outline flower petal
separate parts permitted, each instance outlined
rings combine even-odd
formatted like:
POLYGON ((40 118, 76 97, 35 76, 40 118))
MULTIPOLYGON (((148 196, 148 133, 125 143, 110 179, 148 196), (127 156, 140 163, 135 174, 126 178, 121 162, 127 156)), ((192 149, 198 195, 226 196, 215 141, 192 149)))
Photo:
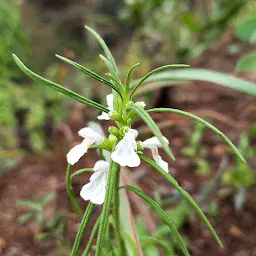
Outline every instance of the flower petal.
POLYGON ((106 99, 108 107, 109 110, 113 110, 114 109, 113 105, 114 107, 114 98, 113 94, 108 94, 106 97, 106 99))
MULTIPOLYGON (((162 148, 162 145, 158 138, 154 136, 154 137, 148 139, 142 142, 141 141, 141 145, 143 148, 147 148, 152 149, 157 147, 158 148, 162 148)), ((167 138, 165 137, 163 137, 163 138, 168 145, 169 143, 169 142, 167 138)))
POLYGON ((102 112, 101 115, 97 116, 97 119, 102 120, 110 120, 110 117, 108 113, 104 112, 102 112))
POLYGON ((80 196, 85 200, 90 200, 92 203, 97 204, 102 204, 104 201, 105 197, 107 180, 109 165, 109 163, 105 161, 100 160, 95 163, 94 168, 95 173, 91 176, 90 181, 90 182, 83 186, 80 192, 80 196))
POLYGON ((112 160, 122 166, 136 167, 140 165, 140 159, 136 152, 137 148, 137 144, 135 139, 135 135, 136 137, 138 133, 137 131, 133 129, 129 129, 127 133, 126 133, 121 141, 116 145, 115 150, 111 155, 112 160))
POLYGON ((155 149, 151 149, 153 158, 155 161, 164 171, 169 172, 168 163, 164 161, 160 155, 159 155, 157 147, 153 148, 155 149))
POLYGON ((95 143, 100 143, 102 142, 104 138, 98 133, 93 130, 93 129, 89 127, 87 127, 80 129, 78 132, 79 136, 80 136, 87 139, 91 141, 90 144, 91 142, 90 146, 91 145, 95 143))
POLYGON ((79 144, 74 147, 67 153, 66 158, 67 156, 67 162, 72 165, 73 165, 78 162, 81 157, 87 152, 89 145, 89 144, 87 140, 88 139, 84 139, 81 144, 79 144))
POLYGON ((83 186, 80 192, 80 196, 85 200, 90 200, 92 203, 97 204, 101 204, 104 202, 106 190, 106 178, 107 172, 96 172, 97 176, 94 176, 94 177, 90 182, 83 186))

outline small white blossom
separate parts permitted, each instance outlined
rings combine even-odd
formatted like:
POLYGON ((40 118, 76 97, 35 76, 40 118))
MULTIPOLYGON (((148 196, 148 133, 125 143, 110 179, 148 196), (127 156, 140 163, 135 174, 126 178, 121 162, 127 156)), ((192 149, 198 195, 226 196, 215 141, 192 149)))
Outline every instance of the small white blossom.
MULTIPOLYGON (((147 148, 151 149, 152 154, 153 158, 158 165, 164 170, 167 172, 169 172, 168 167, 168 163, 163 160, 161 156, 160 156, 158 152, 158 148, 162 148, 162 145, 157 137, 153 137, 151 138, 146 140, 141 143, 141 145, 143 148, 147 148)), ((163 137, 166 143, 169 144, 169 140, 168 142, 167 138, 163 137)))
POLYGON ((115 150, 111 155, 112 160, 122 166, 136 167, 140 165, 140 159, 137 153, 136 154, 137 148, 137 144, 135 138, 137 137, 138 133, 137 131, 133 129, 129 129, 125 134, 122 140, 116 145, 115 150))
POLYGON ((88 127, 86 127, 78 131, 78 133, 81 137, 85 138, 84 139, 81 144, 79 144, 74 147, 68 152, 67 156, 67 160, 69 164, 73 165, 78 162, 81 157, 88 151, 89 146, 93 145, 95 143, 100 143, 102 142, 104 138, 99 134, 92 129, 88 127))
POLYGON ((139 103, 144 109, 146 105, 146 103, 142 101, 141 101, 140 102, 136 102, 139 103))
POLYGON ((80 192, 80 196, 85 200, 90 200, 92 203, 97 204, 101 204, 104 202, 106 191, 107 178, 108 178, 109 163, 105 161, 101 160, 96 162, 93 169, 95 171, 90 178, 90 182, 83 186, 80 192))
MULTIPOLYGON (((106 97, 107 104, 108 108, 110 110, 110 114, 114 109, 114 99, 113 94, 108 94, 106 97)), ((97 118, 100 120, 110 120, 110 115, 108 113, 104 112, 102 112, 101 115, 100 114, 97 118)))

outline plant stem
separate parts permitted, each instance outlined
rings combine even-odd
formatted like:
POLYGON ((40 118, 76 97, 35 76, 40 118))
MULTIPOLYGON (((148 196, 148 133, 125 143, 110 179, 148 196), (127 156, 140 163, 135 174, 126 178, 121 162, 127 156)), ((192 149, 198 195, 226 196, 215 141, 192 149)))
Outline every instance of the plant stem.
POLYGON ((88 252, 89 253, 93 243, 94 238, 99 227, 100 223, 100 218, 99 216, 95 224, 94 225, 94 226, 91 233, 90 238, 86 246, 85 250, 82 255, 83 256, 88 256, 88 252))
POLYGON ((93 202, 92 204, 90 201, 85 212, 82 220, 77 234, 76 237, 74 244, 72 249, 71 256, 77 256, 77 254, 82 237, 83 234, 86 227, 87 226, 92 214, 92 211, 94 206, 93 202))
POLYGON ((113 219, 114 218, 116 233, 118 242, 120 250, 121 250, 121 255, 125 255, 125 247, 124 242, 121 235, 120 228, 120 210, 119 212, 120 204, 120 196, 119 192, 120 176, 120 166, 117 174, 116 177, 115 185, 114 198, 113 219))
POLYGON ((70 199, 73 206, 78 214, 82 211, 77 202, 75 198, 75 195, 73 189, 71 185, 71 169, 72 167, 69 163, 67 168, 66 175, 66 184, 68 195, 70 199))
POLYGON ((108 221, 109 219, 110 207, 112 202, 114 190, 115 190, 115 185, 116 177, 119 171, 120 167, 117 163, 116 163, 112 161, 110 163, 108 177, 105 200, 103 207, 98 235, 96 247, 96 252, 95 256, 101 256, 102 249, 108 221))

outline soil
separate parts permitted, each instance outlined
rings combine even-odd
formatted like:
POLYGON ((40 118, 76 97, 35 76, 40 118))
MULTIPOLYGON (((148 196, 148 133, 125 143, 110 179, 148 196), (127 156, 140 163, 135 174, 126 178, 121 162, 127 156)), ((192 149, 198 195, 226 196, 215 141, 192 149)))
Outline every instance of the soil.
MULTIPOLYGON (((72 146, 69 142, 62 144, 66 136, 60 134, 54 150, 46 155, 28 155, 15 167, 10 169, 1 176, 0 183, 0 255, 9 256, 44 256, 69 255, 70 246, 74 240, 81 218, 74 211, 68 199, 65 186, 66 151, 72 146), (61 238, 64 242, 61 247, 54 239, 38 242, 35 237, 42 231, 42 227, 33 222, 24 225, 18 224, 17 219, 26 209, 16 206, 14 201, 23 199, 30 200, 38 199, 50 192, 56 192, 56 197, 45 210, 46 219, 52 220, 56 213, 62 213, 65 225, 65 231, 61 238)), ((254 188, 247 193, 245 205, 242 212, 238 213, 234 208, 232 195, 219 197, 214 191, 213 196, 220 208, 218 218, 209 218, 223 243, 224 247, 220 249, 198 217, 191 215, 182 229, 182 233, 189 238, 189 248, 191 255, 200 256, 204 255, 215 256, 256 256, 256 200, 254 188)), ((180 87, 174 87, 172 103, 176 107, 196 114, 209 120, 236 143, 241 132, 247 132, 256 120, 255 109, 256 103, 254 98, 226 88, 208 83, 196 82, 180 87)), ((177 158, 175 162, 169 162, 172 174, 186 190, 196 197, 200 191, 201 187, 215 174, 223 157, 226 156, 229 160, 229 165, 234 165, 234 156, 230 154, 226 145, 217 135, 207 130, 203 137, 202 143, 208 150, 207 160, 210 164, 212 173, 210 178, 199 177, 195 172, 195 165, 192 159, 186 158, 182 152, 187 143, 186 135, 193 127, 193 122, 183 117, 175 115, 161 115, 155 114, 154 119, 160 122, 168 120, 169 124, 162 131, 169 140, 177 158)), ((229 56, 225 51, 233 37, 228 34, 217 44, 206 52, 203 57, 190 64, 194 66, 218 70, 232 73, 238 56, 229 56)), ((164 179, 152 170, 146 169, 143 164, 140 168, 131 170, 135 180, 147 194, 152 195, 152 191, 158 190, 163 197, 169 197, 171 189, 164 179)), ((88 181, 89 175, 84 174, 80 179, 75 179, 73 185, 76 196, 83 210, 87 204, 79 198, 79 191, 82 185, 88 181)), ((85 166, 93 166, 96 156, 92 151, 77 164, 74 169, 79 169, 85 166)), ((157 95, 152 104, 156 105, 162 101, 161 96, 157 95)), ((250 163, 254 168, 256 161, 255 156, 250 163)), ((100 207, 95 208, 95 217, 100 211, 100 207)), ((66 125, 74 127, 76 125, 67 121, 66 125)), ((88 237, 90 226, 85 235, 86 240, 88 237)), ((251 75, 251 80, 256 78, 251 75)), ((80 126, 74 130, 74 134, 80 126)))

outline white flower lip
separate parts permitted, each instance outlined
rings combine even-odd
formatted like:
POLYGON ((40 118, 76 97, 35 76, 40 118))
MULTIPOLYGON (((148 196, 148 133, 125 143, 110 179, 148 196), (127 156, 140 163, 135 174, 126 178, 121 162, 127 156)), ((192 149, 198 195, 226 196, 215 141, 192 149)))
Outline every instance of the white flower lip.
POLYGON ((95 163, 94 168, 93 168, 95 172, 93 174, 90 178, 90 182, 84 185, 81 190, 80 192, 80 196, 85 200, 90 200, 92 203, 97 204, 103 204, 105 197, 106 192, 107 176, 108 178, 109 163, 105 161, 101 160, 95 163))
MULTIPOLYGON (((152 154, 153 158, 158 165, 164 170, 167 172, 169 172, 168 165, 168 163, 163 160, 161 156, 160 156, 158 152, 158 148, 162 148, 162 145, 157 137, 154 136, 154 137, 148 139, 140 143, 143 148, 147 148, 151 149, 152 154)), ((167 138, 163 137, 163 138, 168 145, 169 143, 169 142, 167 138)))
POLYGON ((99 134, 92 129, 88 127, 86 127, 78 131, 78 134, 85 139, 79 144, 72 148, 67 154, 67 162, 72 165, 73 165, 78 162, 83 155, 87 152, 89 147, 95 143, 100 143, 102 142, 104 138, 99 134))
POLYGON ((137 137, 138 133, 137 131, 133 129, 129 129, 125 134, 122 140, 116 145, 115 150, 111 155, 112 160, 117 163, 121 165, 121 166, 136 167, 140 165, 140 159, 137 153, 136 154, 137 148, 137 144, 135 138, 137 137))
MULTIPOLYGON (((110 111, 110 112, 114 110, 114 99, 113 94, 108 94, 106 97, 107 104, 108 108, 110 111)), ((110 114, 105 112, 102 112, 101 115, 98 116, 97 119, 102 120, 110 120, 110 114)))

